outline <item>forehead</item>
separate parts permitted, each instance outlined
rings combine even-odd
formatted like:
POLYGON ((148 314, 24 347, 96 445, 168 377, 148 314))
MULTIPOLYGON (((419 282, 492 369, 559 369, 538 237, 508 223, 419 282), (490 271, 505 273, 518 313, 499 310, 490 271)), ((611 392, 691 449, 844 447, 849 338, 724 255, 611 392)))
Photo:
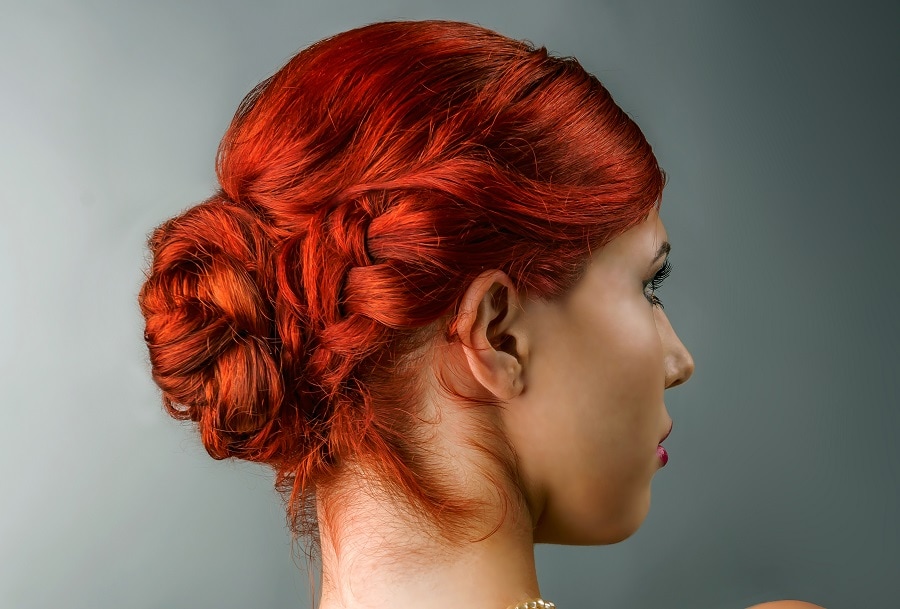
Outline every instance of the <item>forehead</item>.
POLYGON ((625 256, 638 262, 642 260, 646 263, 653 260, 661 245, 668 240, 667 231, 655 207, 642 223, 617 236, 597 252, 595 257, 604 258, 625 256))
POLYGON ((643 222, 622 233, 597 250, 592 253, 590 262, 580 283, 573 291, 572 296, 573 302, 583 299, 587 302, 595 302, 601 293, 601 299, 609 298, 616 302, 623 291, 630 293, 650 277, 663 259, 654 259, 661 245, 668 240, 667 232, 655 208, 643 222))
POLYGON ((622 298, 623 294, 640 294, 640 286, 653 275, 655 268, 661 264, 661 260, 653 261, 661 245, 668 240, 667 232, 656 210, 653 210, 644 221, 619 235, 600 248, 592 252, 591 259, 585 274, 566 299, 567 306, 581 306, 594 307, 601 303, 607 303, 615 307, 632 300, 622 298))

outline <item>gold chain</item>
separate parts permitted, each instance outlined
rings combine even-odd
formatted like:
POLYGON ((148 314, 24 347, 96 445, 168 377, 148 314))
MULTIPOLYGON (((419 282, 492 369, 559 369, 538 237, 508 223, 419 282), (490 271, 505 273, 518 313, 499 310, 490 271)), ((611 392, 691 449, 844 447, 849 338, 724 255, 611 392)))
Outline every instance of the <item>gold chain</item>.
POLYGON ((523 602, 508 608, 509 609, 555 609, 555 604, 551 602, 540 599, 531 600, 523 602))

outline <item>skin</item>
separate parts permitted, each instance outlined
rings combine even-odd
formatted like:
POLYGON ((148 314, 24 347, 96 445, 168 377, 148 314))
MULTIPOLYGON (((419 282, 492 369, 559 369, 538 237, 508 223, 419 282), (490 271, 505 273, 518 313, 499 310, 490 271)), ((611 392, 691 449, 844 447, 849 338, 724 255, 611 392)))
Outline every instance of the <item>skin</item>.
MULTIPOLYGON (((652 260, 668 234, 655 210, 644 223, 618 237, 596 252, 584 278, 560 301, 551 303, 531 298, 522 303, 511 290, 506 290, 508 311, 497 330, 515 336, 515 347, 508 353, 501 350, 465 351, 470 368, 483 385, 510 397, 510 407, 501 411, 502 425, 517 451, 531 513, 535 516, 535 542, 596 545, 620 542, 634 533, 646 517, 650 503, 650 481, 661 466, 655 449, 673 424, 664 402, 664 390, 686 382, 694 371, 694 361, 675 333, 662 307, 650 303, 648 282, 664 263, 664 258, 652 260), (534 442, 536 438, 565 438, 565 442, 534 442), (496 371, 514 371, 514 376, 497 376, 496 371)), ((477 347, 485 347, 486 327, 477 319, 472 335, 477 347)), ((483 320, 504 313, 482 303, 483 320)), ((483 281, 498 281, 498 277, 488 274, 483 281)))
MULTIPOLYGON (((454 551, 416 523, 405 520, 402 511, 368 482, 363 470, 350 477, 339 514, 319 512, 330 524, 320 531, 323 567, 322 609, 465 606, 476 609, 500 609, 540 596, 534 560, 534 543, 613 544, 636 532, 649 510, 651 479, 661 467, 655 448, 673 423, 664 402, 664 390, 686 382, 694 371, 694 361, 675 333, 663 309, 653 303, 648 282, 665 261, 653 258, 668 235, 656 210, 642 224, 622 234, 594 253, 586 275, 565 297, 553 303, 516 293, 509 277, 499 270, 488 270, 471 283, 461 303, 458 331, 462 344, 435 342, 429 357, 458 391, 471 396, 494 396, 503 402, 502 409, 467 409, 433 390, 424 406, 425 419, 433 418, 431 447, 442 462, 454 463, 446 482, 490 504, 500 513, 499 499, 482 471, 502 480, 500 467, 466 442, 475 425, 501 429, 517 454, 520 478, 509 490, 520 500, 495 534, 454 551)), ((766 604, 765 609, 789 609, 795 605, 766 604)))

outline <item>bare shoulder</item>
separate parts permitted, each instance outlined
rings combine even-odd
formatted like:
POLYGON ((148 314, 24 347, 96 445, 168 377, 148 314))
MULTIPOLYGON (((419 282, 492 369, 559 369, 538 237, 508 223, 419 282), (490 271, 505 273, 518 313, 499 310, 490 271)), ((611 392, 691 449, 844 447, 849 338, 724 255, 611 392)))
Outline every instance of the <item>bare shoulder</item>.
POLYGON ((755 605, 746 609, 825 609, 820 606, 812 603, 795 600, 778 600, 755 605))

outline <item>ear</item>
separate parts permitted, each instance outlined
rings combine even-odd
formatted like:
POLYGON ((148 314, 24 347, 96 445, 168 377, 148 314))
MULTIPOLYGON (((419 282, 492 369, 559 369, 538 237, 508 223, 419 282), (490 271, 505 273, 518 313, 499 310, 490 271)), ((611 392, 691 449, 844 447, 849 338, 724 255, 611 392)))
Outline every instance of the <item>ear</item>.
POLYGON ((521 394, 524 389, 523 367, 527 360, 527 341, 523 328, 523 310, 517 293, 508 275, 498 270, 491 270, 481 274, 471 283, 460 303, 456 331, 461 340, 470 371, 477 381, 498 398, 507 401, 521 394))

